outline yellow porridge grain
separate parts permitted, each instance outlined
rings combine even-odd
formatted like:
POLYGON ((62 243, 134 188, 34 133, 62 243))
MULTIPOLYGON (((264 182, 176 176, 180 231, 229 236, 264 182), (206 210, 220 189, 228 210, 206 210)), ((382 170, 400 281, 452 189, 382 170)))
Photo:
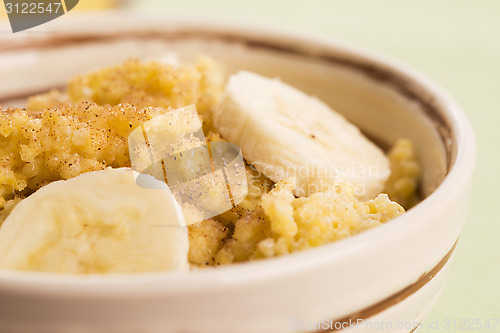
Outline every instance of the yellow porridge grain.
MULTIPOLYGON (((221 241, 219 252, 214 256, 215 264, 224 264, 286 254, 325 244, 343 238, 350 236, 383 223, 403 213, 404 209, 397 203, 390 200, 386 194, 381 194, 372 200, 360 201, 354 195, 354 191, 350 185, 340 185, 334 193, 318 193, 307 197, 297 198, 293 196, 294 185, 289 181, 281 181, 268 193, 263 195, 257 208, 239 219, 235 223, 232 236, 221 241)), ((211 264, 211 258, 204 264, 211 264)))
MULTIPOLYGON (((216 63, 209 58, 201 57, 193 64, 179 67, 157 62, 142 62, 138 60, 131 59, 120 65, 99 70, 86 74, 77 76, 70 80, 68 87, 69 98, 73 101, 86 100, 93 101, 101 105, 107 104, 114 105, 122 103, 129 103, 139 108, 153 106, 172 108, 195 104, 200 115, 209 122, 211 109, 217 102, 222 92, 223 75, 216 63)), ((205 128, 210 128, 210 124, 206 123, 205 128)))
MULTIPOLYGON (((193 65, 173 66, 157 62, 127 61, 122 64, 74 77, 70 80, 66 91, 55 90, 29 98, 26 109, 9 108, 0 110, 0 224, 20 200, 46 184, 56 180, 72 178, 84 172, 112 167, 130 166, 127 143, 127 138, 131 131, 144 122, 173 108, 195 104, 202 118, 207 142, 225 141, 211 125, 211 112, 218 100, 223 89, 222 73, 215 61, 201 57, 193 65)), ((188 259, 193 266, 211 266, 277 256, 318 246, 352 235, 381 224, 399 215, 419 201, 418 188, 420 169, 412 143, 401 138, 388 153, 392 172, 383 194, 371 200, 361 201, 354 196, 353 189, 347 184, 338 186, 333 193, 321 193, 299 198, 294 196, 292 183, 285 180, 275 184, 250 165, 246 166, 249 194, 238 206, 214 218, 189 226, 190 249, 188 259)))
POLYGON ((0 112, 0 195, 6 200, 19 196, 23 197, 32 193, 44 185, 56 180, 71 178, 88 171, 103 170, 106 166, 119 167, 129 165, 127 138, 129 133, 143 122, 164 111, 159 108, 150 108, 138 109, 131 105, 101 106, 86 101, 76 104, 69 104, 53 109, 46 109, 35 115, 21 109, 8 109, 0 112))
POLYGON ((392 200, 397 202, 407 209, 411 208, 419 202, 420 198, 418 188, 421 172, 420 166, 417 160, 413 144, 410 140, 404 138, 400 138, 391 149, 388 154, 391 169, 391 173, 385 187, 384 193, 387 193, 392 200))

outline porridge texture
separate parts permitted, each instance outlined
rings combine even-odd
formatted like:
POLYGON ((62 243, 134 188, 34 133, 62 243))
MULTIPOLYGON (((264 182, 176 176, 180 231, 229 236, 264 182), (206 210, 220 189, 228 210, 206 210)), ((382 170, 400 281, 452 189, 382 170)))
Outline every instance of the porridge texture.
MULTIPOLYGON (((120 65, 98 70, 71 78, 65 91, 54 90, 47 93, 30 97, 25 108, 1 108, 0 116, 0 225, 20 201, 51 182, 73 178, 85 172, 130 166, 127 139, 132 130, 149 120, 174 108, 195 104, 203 123, 203 128, 208 141, 225 141, 213 125, 211 116, 224 90, 224 76, 218 63, 204 56, 192 64, 174 66, 164 63, 129 60, 120 65)), ((236 207, 214 218, 189 226, 189 263, 194 266, 214 266, 281 255, 325 244, 357 233, 381 224, 403 213, 418 202, 418 185, 420 169, 412 143, 400 138, 388 152, 391 174, 382 193, 370 200, 359 200, 350 184, 338 184, 333 191, 301 197, 294 195, 294 183, 286 178, 275 183, 247 163, 246 170, 249 187, 249 195, 236 207)))

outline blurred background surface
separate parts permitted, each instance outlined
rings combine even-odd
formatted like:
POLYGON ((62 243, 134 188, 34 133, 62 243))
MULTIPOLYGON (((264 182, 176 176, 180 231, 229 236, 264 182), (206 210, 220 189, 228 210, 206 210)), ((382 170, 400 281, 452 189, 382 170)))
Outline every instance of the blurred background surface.
MULTIPOLYGON (((500 207, 498 203, 500 184, 500 71, 500 0, 308 0, 254 0, 250 1, 222 0, 136 0, 81 0, 75 10, 81 11, 90 10, 100 11, 116 8, 134 12, 161 14, 161 12, 218 16, 222 18, 240 19, 256 23, 271 23, 344 39, 370 47, 405 62, 421 71, 447 89, 461 104, 472 121, 476 133, 478 149, 476 173, 470 213, 462 234, 451 270, 451 275, 442 296, 424 323, 422 332, 436 332, 429 328, 429 323, 439 321, 440 332, 463 332, 460 321, 490 320, 490 327, 471 331, 500 332, 500 322, 493 329, 494 320, 500 320, 500 207), (444 329, 445 320, 451 323, 449 329, 444 329)), ((3 7, 0 11, 0 19, 6 19, 3 7)))

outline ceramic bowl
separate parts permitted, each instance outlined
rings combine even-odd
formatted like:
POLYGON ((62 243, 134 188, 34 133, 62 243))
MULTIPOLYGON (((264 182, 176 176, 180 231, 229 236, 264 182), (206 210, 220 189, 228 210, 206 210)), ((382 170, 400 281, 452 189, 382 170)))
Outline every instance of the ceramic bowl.
POLYGON ((182 61, 188 61, 200 54, 210 55, 225 65, 228 74, 241 68, 272 77, 276 77, 322 99, 340 112, 383 146, 390 146, 398 137, 407 137, 414 142, 424 172, 420 186, 425 199, 406 213, 378 227, 328 245, 278 258, 185 273, 164 273, 94 277, 71 277, 37 273, 0 272, 0 332, 107 332, 194 332, 198 333, 289 332, 409 332, 416 329, 439 295, 467 212, 469 191, 475 158, 475 145, 472 129, 459 105, 442 89, 423 75, 395 60, 347 42, 281 28, 190 17, 139 17, 120 14, 56 20, 39 28, 36 33, 3 34, 0 39, 0 105, 17 104, 28 95, 62 85, 71 75, 101 66, 114 64, 130 57, 155 58, 175 52, 182 61))

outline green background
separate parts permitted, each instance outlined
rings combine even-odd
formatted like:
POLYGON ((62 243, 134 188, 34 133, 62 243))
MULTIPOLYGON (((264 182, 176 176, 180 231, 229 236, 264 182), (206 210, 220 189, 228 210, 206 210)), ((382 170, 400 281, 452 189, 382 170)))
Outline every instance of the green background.
POLYGON ((445 320, 452 320, 471 319, 490 320, 490 328, 471 331, 500 332, 500 322, 494 331, 492 319, 500 319, 500 227, 498 193, 500 186, 499 130, 500 116, 500 0, 423 0, 419 1, 397 0, 323 0, 295 1, 261 0, 242 1, 218 0, 148 0, 132 2, 131 6, 136 10, 158 13, 160 8, 166 12, 209 14, 251 21, 284 25, 350 40, 378 50, 401 60, 418 69, 446 88, 461 104, 467 113, 475 129, 478 150, 476 171, 469 216, 461 237, 446 288, 424 324, 421 332, 464 332, 460 329, 444 328, 445 320), (428 328, 429 322, 439 321, 439 330, 428 328))

